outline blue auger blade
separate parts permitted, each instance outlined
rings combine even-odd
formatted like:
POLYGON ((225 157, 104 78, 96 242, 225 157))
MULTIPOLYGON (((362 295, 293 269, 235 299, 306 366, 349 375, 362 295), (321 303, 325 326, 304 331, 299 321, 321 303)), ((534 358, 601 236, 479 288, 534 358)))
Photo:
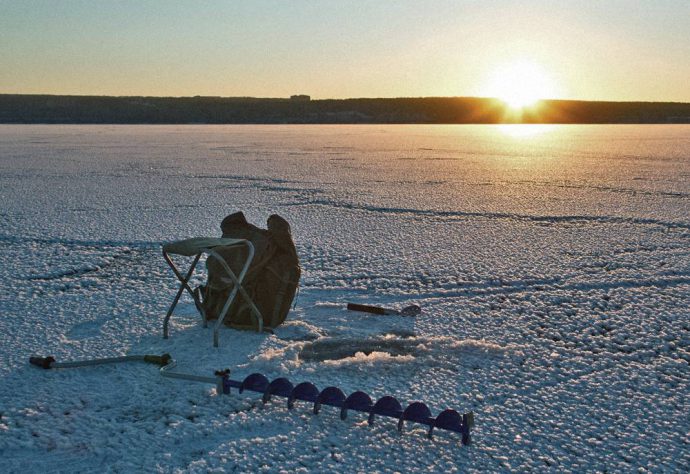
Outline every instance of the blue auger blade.
POLYGON ((394 396, 384 396, 377 401, 371 409, 368 421, 369 426, 373 424, 376 415, 389 416, 389 417, 400 418, 402 411, 402 407, 399 401, 394 396))
POLYGON ((340 408, 346 398, 344 394, 339 388, 331 386, 324 389, 318 396, 316 401, 315 401, 313 410, 314 414, 318 414, 320 410, 322 404, 338 407, 340 408))
POLYGON ((398 430, 402 432, 405 420, 407 420, 432 426, 433 420, 431 412, 427 405, 421 402, 414 402, 405 409, 400 417, 398 424, 398 430))
POLYGON ((319 394, 319 391, 315 385, 309 382, 303 382, 294 387, 288 397, 287 402, 288 409, 292 409, 296 400, 300 400, 310 402, 316 402, 319 394))
POLYGON ((272 381, 268 386, 265 391, 262 398, 262 402, 265 404, 271 399, 271 395, 275 394, 284 397, 289 397, 293 390, 293 384, 286 378, 277 378, 272 381))
POLYGON ((347 413, 348 409, 352 409, 358 411, 365 412, 369 412, 373 405, 373 402, 369 395, 364 392, 360 391, 356 391, 347 397, 343 403, 340 416, 342 421, 347 418, 347 413))
POLYGON ((460 414, 456 410, 450 409, 446 409, 439 414, 434 421, 429 430, 428 435, 430 439, 433 437, 433 432, 435 428, 443 429, 460 433, 462 432, 462 419, 460 414))
POLYGON ((239 388, 239 393, 241 393, 245 390, 249 390, 262 393, 268 388, 269 382, 267 378, 262 374, 257 373, 253 373, 245 378, 242 382, 239 388))

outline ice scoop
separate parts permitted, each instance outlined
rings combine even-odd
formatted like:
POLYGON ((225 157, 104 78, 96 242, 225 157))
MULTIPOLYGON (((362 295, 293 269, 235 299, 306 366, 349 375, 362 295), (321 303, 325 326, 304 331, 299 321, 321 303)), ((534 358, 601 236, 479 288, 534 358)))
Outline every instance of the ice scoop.
POLYGON ((417 305, 410 305, 405 307, 400 310, 369 305, 351 303, 347 303, 347 309, 351 311, 355 311, 381 315, 392 315, 411 316, 415 316, 421 313, 421 308, 417 305))

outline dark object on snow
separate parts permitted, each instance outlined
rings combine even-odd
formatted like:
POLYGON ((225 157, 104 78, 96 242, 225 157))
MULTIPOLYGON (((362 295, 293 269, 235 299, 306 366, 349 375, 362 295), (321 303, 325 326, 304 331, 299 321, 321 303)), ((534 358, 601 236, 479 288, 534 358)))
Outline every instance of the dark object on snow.
POLYGON ((375 306, 366 305, 351 303, 347 303, 347 309, 351 311, 367 312, 368 313, 382 315, 392 315, 411 316, 415 316, 421 313, 421 308, 417 305, 411 305, 399 310, 392 309, 375 306))
MULTIPOLYGON (((224 238, 245 239, 251 241, 255 249, 255 255, 244 279, 242 285, 263 316, 265 327, 274 328, 285 321, 298 287, 301 270, 289 223, 281 217, 275 214, 270 216, 267 221, 267 229, 262 229, 249 223, 241 211, 228 216, 222 221, 221 226, 224 238)), ((227 279, 227 274, 221 267, 221 263, 209 258, 207 262, 208 274, 208 283, 201 288, 203 309, 207 319, 217 319, 235 284, 227 279)), ((254 328, 254 323, 251 316, 251 310, 244 298, 238 298, 233 303, 224 321, 228 326, 254 328)), ((234 271, 239 274, 247 257, 247 250, 225 249, 218 247, 217 251, 234 271)))
POLYGON ((44 357, 34 356, 29 359, 31 364, 44 369, 71 368, 97 365, 135 361, 140 361, 161 366, 166 366, 173 360, 169 354, 164 354, 160 356, 156 355, 134 355, 106 358, 94 359, 78 361, 63 362, 59 363, 51 356, 44 357))

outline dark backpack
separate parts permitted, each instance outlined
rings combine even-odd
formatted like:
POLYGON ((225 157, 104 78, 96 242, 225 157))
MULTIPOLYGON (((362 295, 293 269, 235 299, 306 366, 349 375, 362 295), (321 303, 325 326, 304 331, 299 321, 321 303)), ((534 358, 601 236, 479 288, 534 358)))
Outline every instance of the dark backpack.
MULTIPOLYGON (((224 237, 250 240, 255 248, 255 255, 244 279, 242 285, 263 316, 264 327, 273 328, 279 325, 286 319, 297 290, 301 273, 299 261, 288 221, 277 215, 271 215, 267 221, 267 229, 261 229, 247 222, 242 212, 237 212, 226 217, 220 224, 224 237)), ((202 296, 202 306, 207 319, 217 319, 234 285, 220 265, 214 258, 207 259, 208 279, 207 285, 201 288, 202 296)), ((255 327, 249 306, 241 294, 237 294, 224 321, 226 325, 242 328, 251 328, 255 327)), ((238 276, 247 257, 247 250, 217 248, 216 250, 224 259, 238 276)))

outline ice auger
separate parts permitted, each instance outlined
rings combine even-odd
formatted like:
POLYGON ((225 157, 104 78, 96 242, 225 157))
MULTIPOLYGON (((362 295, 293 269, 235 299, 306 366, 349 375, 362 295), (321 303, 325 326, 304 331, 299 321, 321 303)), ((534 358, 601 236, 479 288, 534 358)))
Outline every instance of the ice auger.
POLYGON ((423 424, 429 427, 428 437, 432 438, 435 428, 460 433, 462 445, 470 444, 471 438, 470 431, 474 423, 472 412, 461 414, 452 409, 443 410, 434 418, 427 405, 421 402, 413 402, 403 409, 401 404, 394 396, 384 396, 375 401, 363 391, 356 391, 347 396, 338 387, 330 386, 320 391, 312 382, 303 382, 295 385, 286 378, 280 377, 270 381, 264 374, 254 373, 239 381, 230 379, 230 369, 215 371, 213 377, 179 373, 171 370, 177 365, 169 354, 160 355, 134 355, 119 357, 57 363, 53 357, 30 357, 30 363, 44 369, 69 368, 130 361, 141 361, 160 365, 160 374, 165 377, 214 384, 218 394, 229 395, 234 387, 240 394, 247 390, 262 393, 262 403, 267 404, 273 396, 279 396, 287 399, 287 408, 292 409, 297 401, 313 403, 313 413, 318 414, 323 405, 340 408, 340 418, 345 421, 349 411, 356 411, 368 414, 368 424, 372 426, 377 415, 398 419, 397 429, 402 432, 405 421, 423 424))

